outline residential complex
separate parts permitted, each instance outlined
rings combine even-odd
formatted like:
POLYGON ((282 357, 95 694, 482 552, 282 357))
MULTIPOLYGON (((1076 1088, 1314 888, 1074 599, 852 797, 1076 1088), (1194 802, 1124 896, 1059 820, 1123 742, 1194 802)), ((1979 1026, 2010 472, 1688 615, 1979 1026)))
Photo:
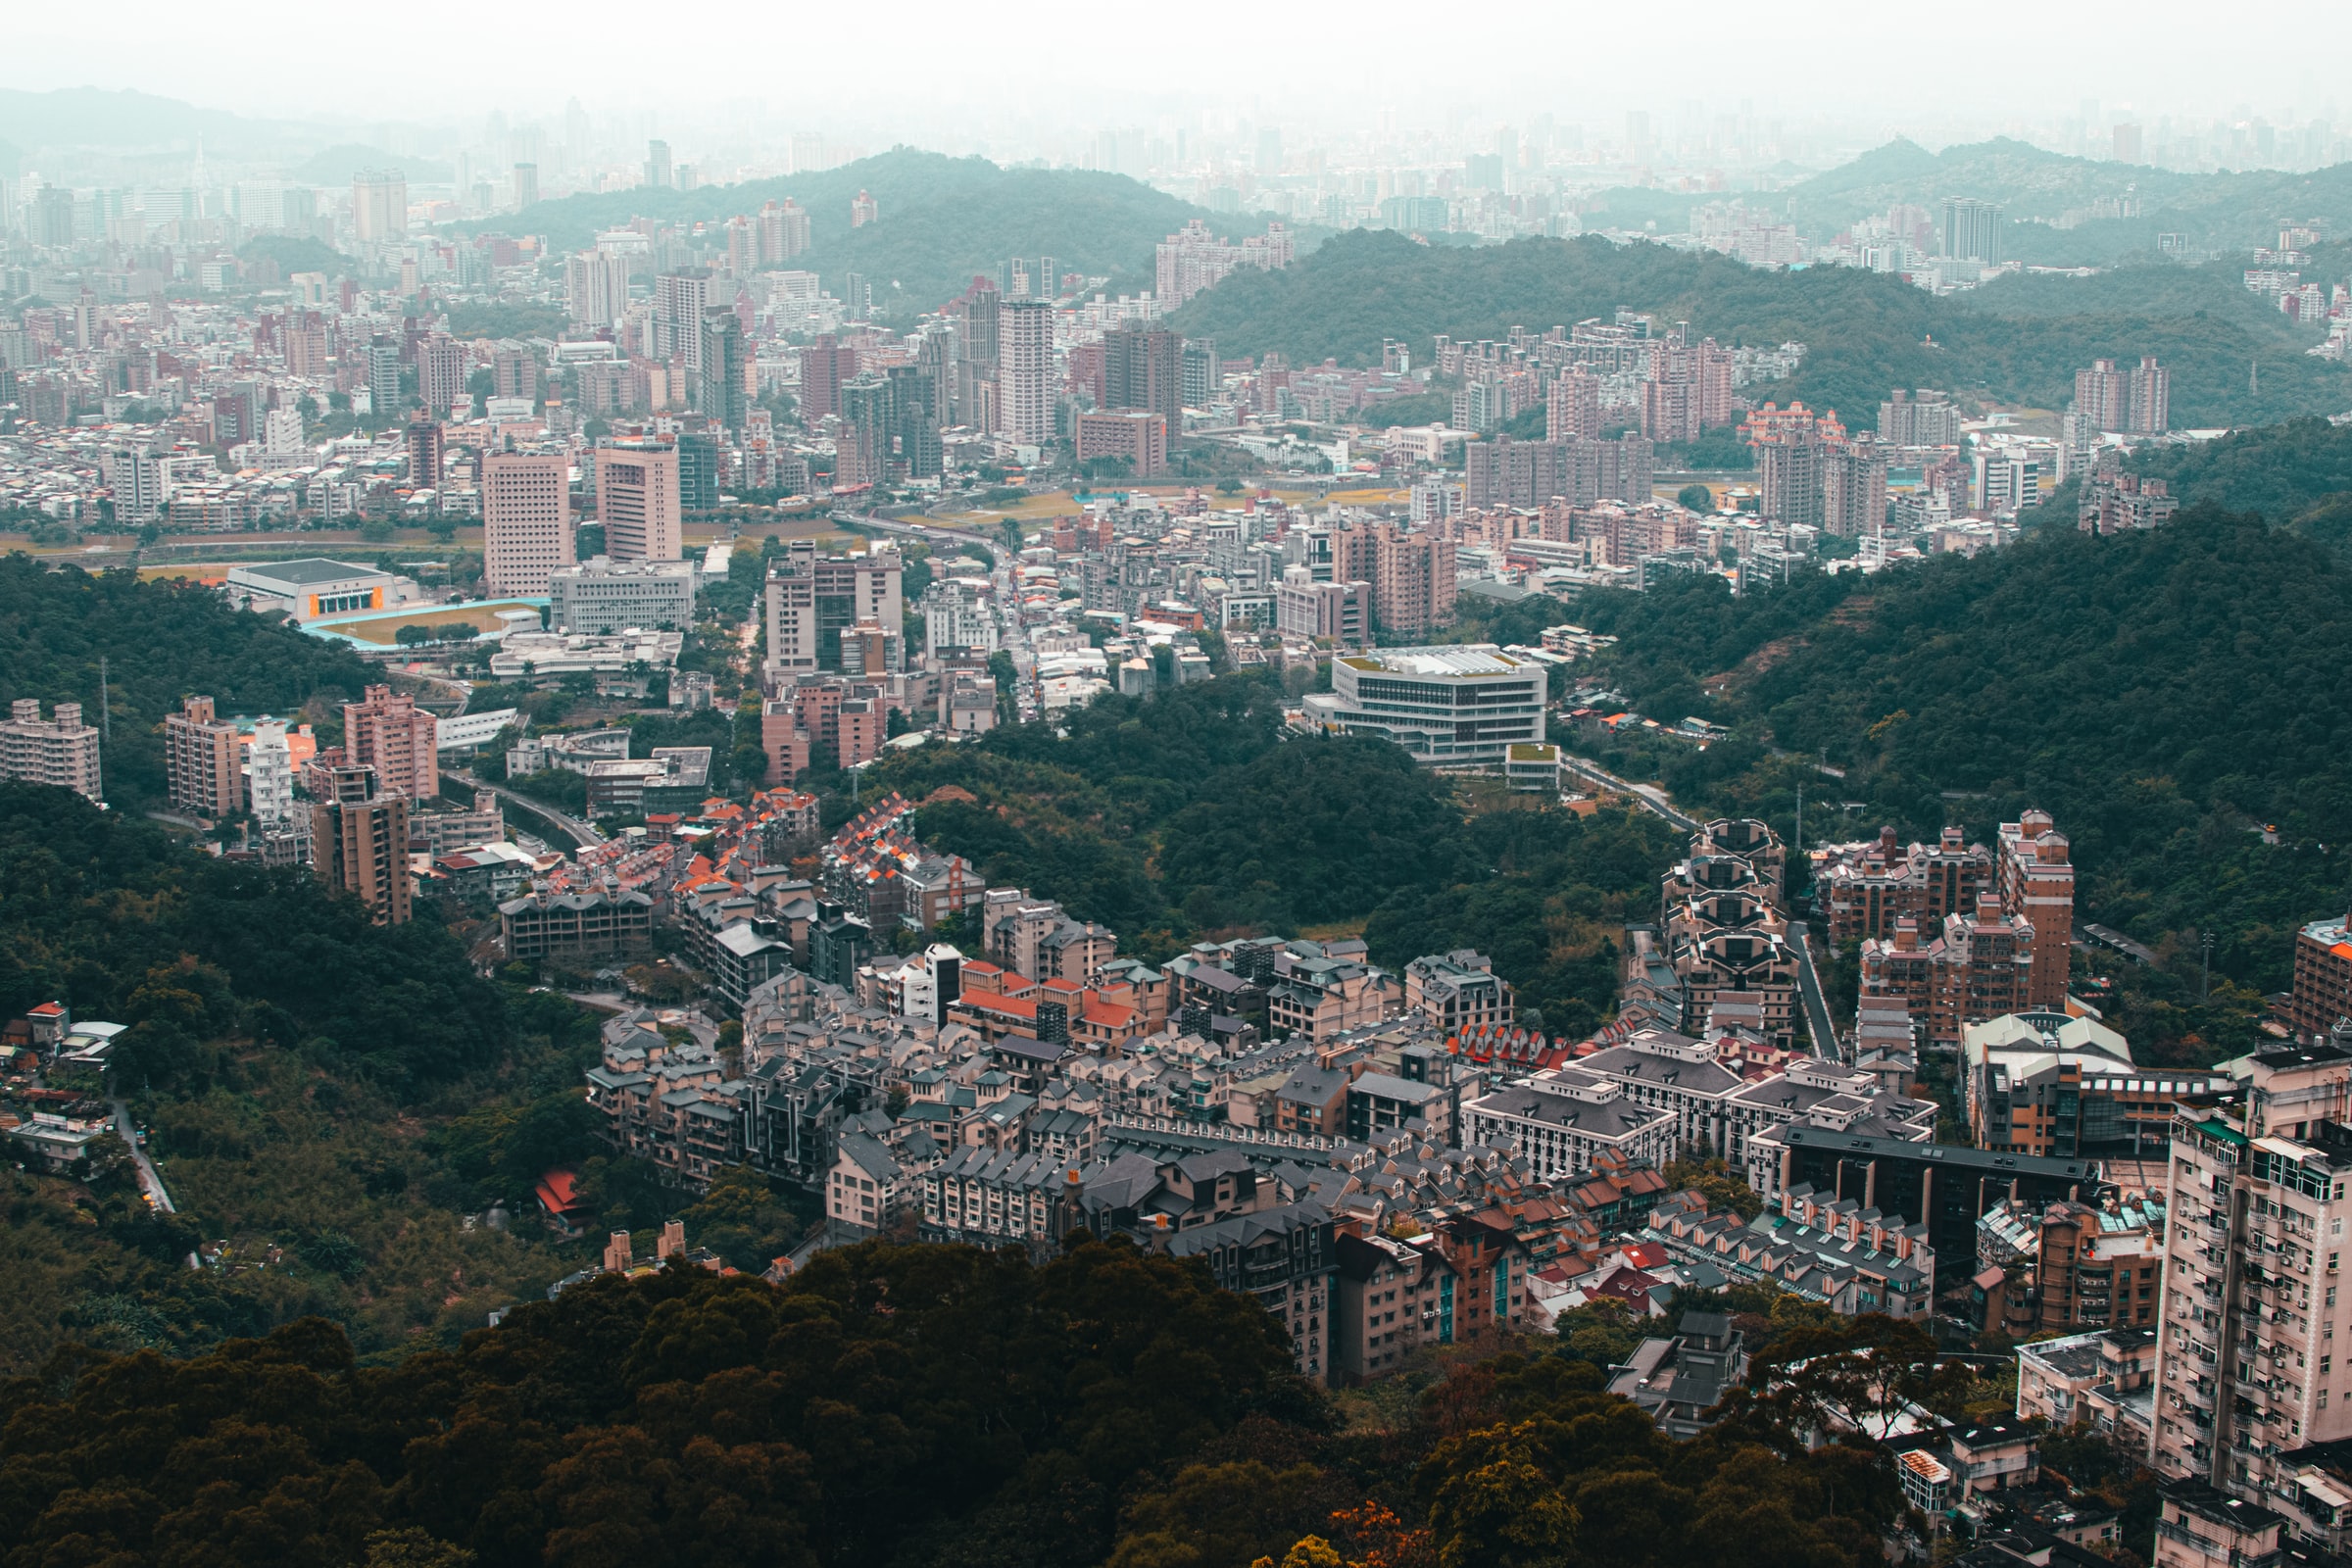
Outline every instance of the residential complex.
POLYGON ((214 700, 207 695, 184 698, 180 712, 167 714, 164 721, 165 757, 169 800, 173 809, 215 819, 232 815, 244 808, 237 726, 217 718, 214 700))
POLYGON ((405 924, 411 917, 414 893, 408 860, 410 802, 400 791, 384 789, 375 767, 361 763, 342 763, 313 768, 312 833, 315 870, 322 883, 356 897, 378 924, 405 924))
POLYGON ((550 577, 575 562, 567 464, 561 455, 498 450, 482 460, 483 572, 485 585, 495 593, 526 595, 548 594, 550 577))
POLYGON ((0 725, 0 780, 56 786, 75 791, 94 801, 102 799, 100 729, 82 722, 80 703, 57 702, 49 718, 43 719, 39 699, 13 700, 10 718, 0 725))
POLYGON ((379 788, 417 803, 430 802, 439 795, 437 719, 431 712, 417 709, 413 695, 395 695, 388 686, 368 686, 361 703, 344 705, 344 755, 350 762, 373 769, 379 788))
POLYGON ((2220 1071, 2136 1066, 2125 1037, 2088 1016, 2026 1010, 1963 1028, 1958 1066, 1962 1098, 1972 1141, 1981 1148, 2051 1157, 2092 1156, 2140 1160, 2161 1157, 2181 1105, 2225 1093, 2231 1080, 2220 1071))
POLYGON ((2347 1172, 2352 1172, 2352 1134, 2345 1130, 2352 1090, 2352 1054, 2333 1046, 2282 1048, 2258 1054, 2248 1062, 2242 1103, 2183 1114, 2176 1122, 2168 1179, 2152 1464, 2163 1477, 2209 1483, 2251 1501, 2299 1495, 2297 1449, 2352 1437, 2352 1366, 2339 1373, 2332 1364, 2352 1333, 2352 1301, 2339 1301, 2347 1172))

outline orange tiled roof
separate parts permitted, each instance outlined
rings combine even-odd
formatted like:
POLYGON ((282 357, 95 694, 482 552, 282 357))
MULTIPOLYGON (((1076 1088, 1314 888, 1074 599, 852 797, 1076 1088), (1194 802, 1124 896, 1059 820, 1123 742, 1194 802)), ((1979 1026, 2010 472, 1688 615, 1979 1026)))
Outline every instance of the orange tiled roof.
POLYGON ((1006 997, 991 993, 965 993, 956 1004, 1034 1022, 1037 1012, 1037 1003, 1031 999, 1006 997))

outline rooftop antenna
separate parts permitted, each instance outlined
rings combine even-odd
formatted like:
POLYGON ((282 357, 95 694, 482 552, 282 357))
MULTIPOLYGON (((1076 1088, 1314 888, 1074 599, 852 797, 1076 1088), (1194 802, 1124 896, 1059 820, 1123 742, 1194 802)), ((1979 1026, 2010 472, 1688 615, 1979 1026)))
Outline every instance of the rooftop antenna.
POLYGON ((102 745, 111 740, 111 724, 110 702, 108 692, 108 664, 107 656, 101 655, 101 701, 100 705, 102 745))

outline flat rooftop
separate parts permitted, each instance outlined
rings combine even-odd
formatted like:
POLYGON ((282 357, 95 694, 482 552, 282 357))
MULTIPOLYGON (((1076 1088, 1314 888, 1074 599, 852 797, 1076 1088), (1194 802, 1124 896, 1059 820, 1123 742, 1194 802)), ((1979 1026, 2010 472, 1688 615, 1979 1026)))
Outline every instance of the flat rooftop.
POLYGON ((1456 647, 1437 647, 1383 649, 1368 654, 1348 657, 1344 661, 1350 667, 1362 672, 1443 677, 1474 677, 1544 672, 1541 665, 1506 655, 1493 645, 1464 645, 1456 647))
POLYGON ((387 575, 371 565, 353 564, 320 558, 308 558, 285 562, 242 564, 231 568, 233 572, 249 579, 261 579, 298 588, 387 575))

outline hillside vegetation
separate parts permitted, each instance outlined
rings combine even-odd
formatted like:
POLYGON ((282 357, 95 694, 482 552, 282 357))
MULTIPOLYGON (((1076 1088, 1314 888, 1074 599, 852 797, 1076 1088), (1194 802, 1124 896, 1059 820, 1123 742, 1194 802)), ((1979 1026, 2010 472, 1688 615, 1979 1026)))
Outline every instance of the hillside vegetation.
POLYGON ((78 1017, 129 1024, 114 1051, 113 1091, 130 1098, 181 1213, 150 1214, 118 1145, 109 1140, 83 1187, 19 1170, 0 1173, 12 1216, 4 1245, 11 1287, 0 1309, 0 1365, 28 1366, 66 1334, 116 1347, 201 1347, 228 1334, 259 1332, 302 1312, 329 1312, 374 1350, 445 1324, 465 1323, 560 1271, 545 1252, 504 1235, 460 1233, 455 1211, 502 1193, 514 1201, 547 1164, 583 1152, 574 1064, 563 1054, 594 1044, 571 1004, 482 981, 428 904, 414 923, 385 929, 302 868, 273 870, 207 857, 133 814, 101 811, 62 789, 0 784, 0 1017, 54 999, 78 1017), (429 1147, 438 1121, 553 1094, 502 1171, 472 1190, 429 1147), (191 1272, 184 1260, 201 1243, 238 1243, 233 1266, 191 1272), (254 1266, 272 1246, 284 1250, 277 1267, 254 1266))
POLYGON ((822 1253, 782 1289, 677 1269, 638 1283, 608 1278, 524 1308, 453 1352, 422 1351, 388 1369, 358 1368, 334 1326, 314 1319, 190 1361, 72 1355, 7 1388, 13 1417, 0 1455, 0 1551, 10 1563, 152 1562, 178 1567, 432 1568, 1242 1568, 1259 1559, 1306 1568, 1608 1564, 1680 1568, 1736 1560, 1782 1568, 1847 1568, 1874 1561, 1904 1506, 1886 1456, 1859 1444, 1811 1446, 1795 1434, 1869 1372, 1856 1345, 1891 1341, 1875 1381, 1933 1398, 1924 1336, 1878 1321, 1778 1335, 1769 1354, 1787 1392, 1762 1399, 1736 1393, 1730 1419, 1693 1443, 1670 1443, 1633 1403, 1601 1395, 1595 1366, 1544 1350, 1457 1359, 1418 1401, 1396 1382, 1346 1431, 1330 1396, 1295 1376, 1283 1331, 1250 1298, 1218 1291, 1200 1266, 1085 1238, 1043 1266, 980 1249, 871 1244, 822 1253))
POLYGON ((190 694, 214 695, 220 713, 290 715, 312 708, 311 717, 339 737, 340 702, 357 700, 375 673, 354 654, 274 619, 231 609, 218 592, 184 580, 142 582, 128 569, 93 575, 70 566, 57 571, 22 553, 0 559, 0 696, 41 699, 45 716, 56 700, 79 701, 91 725, 100 721, 101 658, 106 659, 112 735, 102 757, 108 800, 132 812, 166 804, 161 719, 190 694))
POLYGON ((1806 788, 1806 840, 1866 836, 1883 820, 1923 838, 1953 821, 1981 840, 2029 805, 2054 812, 2081 872, 2077 917, 2115 925, 2194 970, 2199 936, 2215 934, 2214 973, 2263 993, 2287 984, 2294 927, 2342 906, 2352 886, 2352 776, 2340 741, 2352 728, 2352 699, 2331 673, 2352 658, 2352 577, 2333 554, 2288 530, 2209 503, 2184 511, 2168 528, 2101 540, 2054 526, 1974 560, 1946 557, 1869 577, 1813 578, 1734 600, 1707 578, 1642 595, 1598 594, 1580 605, 1580 619, 1621 637, 1605 671, 1646 713, 1707 713, 1736 726, 1740 738, 1702 754, 1680 748, 1619 760, 1662 775, 1687 801, 1791 820, 1796 787, 1806 788))
POLYGON ((1280 691, 1262 677, 1231 676, 1141 701, 1106 697, 1066 719, 1066 738, 1042 723, 997 730, 978 746, 921 748, 884 761, 880 777, 917 803, 924 839, 974 858, 994 884, 1020 884, 1120 933, 1122 953, 1164 958, 1198 938, 1360 928, 1377 962, 1396 968, 1420 955, 1468 945, 1488 954, 1554 1031, 1592 1028, 1612 1004, 1617 928, 1647 911, 1674 841, 1659 819, 1624 812, 1582 819, 1561 809, 1469 808, 1453 786, 1383 741, 1281 737, 1280 691))
POLYGON ((1851 427, 1874 426, 1878 405, 1895 386, 1940 387, 1967 399, 2061 409, 2072 396, 2074 372, 2096 359, 2157 354, 2171 369, 2173 422, 2184 426, 2253 423, 2335 412, 2352 402, 2352 378, 2342 367, 2304 355, 2311 338, 2244 290, 2227 268, 2104 274, 2087 279, 2006 279, 1970 296, 1938 298, 1893 277, 1839 267, 1765 271, 1717 255, 1598 239, 1525 239, 1473 249, 1421 246, 1399 233, 1361 231, 1336 236, 1284 271, 1239 273, 1176 312, 1173 324, 1189 334, 1214 337, 1223 353, 1280 351, 1296 363, 1377 364, 1383 338, 1402 338, 1424 353, 1433 337, 1500 338, 1515 324, 1539 331, 1630 306, 1728 342, 1761 345, 1795 339, 1809 345, 1801 369, 1790 379, 1751 393, 1837 411, 1851 427), (2249 389, 2248 364, 2263 362, 2259 392, 2249 389))
POLYGON ((2166 479, 2174 494, 2184 502, 2210 501, 2259 513, 2272 521, 2338 551, 2352 548, 2352 427, 2312 418, 2233 433, 2217 440, 2186 445, 2143 448, 2130 464, 2134 470, 2166 479))
POLYGON ((110 811, 59 789, 0 785, 0 1018, 55 999, 80 1018, 125 1023, 108 1086, 92 1075, 50 1087, 124 1096, 179 1208, 176 1217, 151 1214, 115 1139, 74 1179, 2 1170, 0 1369, 31 1367, 66 1337, 108 1348, 195 1349, 316 1312, 335 1319, 367 1355, 445 1342, 577 1265, 583 1249, 554 1246, 529 1218, 532 1184, 554 1164, 579 1166, 584 1196, 609 1227, 645 1230, 683 1212, 699 1241, 756 1271, 791 1245, 800 1220, 756 1177, 698 1200, 661 1187, 647 1167, 598 1152, 579 1078, 599 1049, 592 1015, 517 977, 482 978, 467 952, 488 911, 422 901, 413 923, 385 929, 308 872, 215 858, 144 816, 163 795, 159 718, 187 690, 218 694, 223 711, 311 710, 328 740, 340 734, 334 701, 357 696, 369 671, 349 654, 183 584, 43 570, 22 556, 0 563, 0 692, 84 699, 95 719, 99 654, 110 656, 115 737, 106 758, 110 811), (461 1223, 499 1200, 525 1222, 510 1232, 461 1223), (190 1270, 191 1250, 227 1242, 220 1266, 190 1270))
MULTIPOLYGON (((2069 266, 2108 264, 2133 255, 2154 256, 2159 233, 2180 234, 2195 249, 2240 252, 2276 242, 2280 221, 2318 219, 2333 233, 2352 220, 2352 164, 2301 172, 2259 169, 2199 173, 2060 154, 2006 137, 1950 146, 1936 154, 1900 137, 1834 169, 1818 173, 1763 198, 1775 212, 1785 212, 1809 239, 1826 240, 1857 220, 1883 215, 1898 203, 1935 211, 1946 196, 1998 202, 2004 208, 2004 255, 2033 263, 2069 266), (2099 200, 2138 202, 2137 218, 2091 219, 2084 216, 2099 200)), ((1586 211, 1590 226, 1639 229, 1653 220, 1663 232, 1686 230, 1696 206, 1727 199, 1645 189, 1602 191, 1586 211)))

